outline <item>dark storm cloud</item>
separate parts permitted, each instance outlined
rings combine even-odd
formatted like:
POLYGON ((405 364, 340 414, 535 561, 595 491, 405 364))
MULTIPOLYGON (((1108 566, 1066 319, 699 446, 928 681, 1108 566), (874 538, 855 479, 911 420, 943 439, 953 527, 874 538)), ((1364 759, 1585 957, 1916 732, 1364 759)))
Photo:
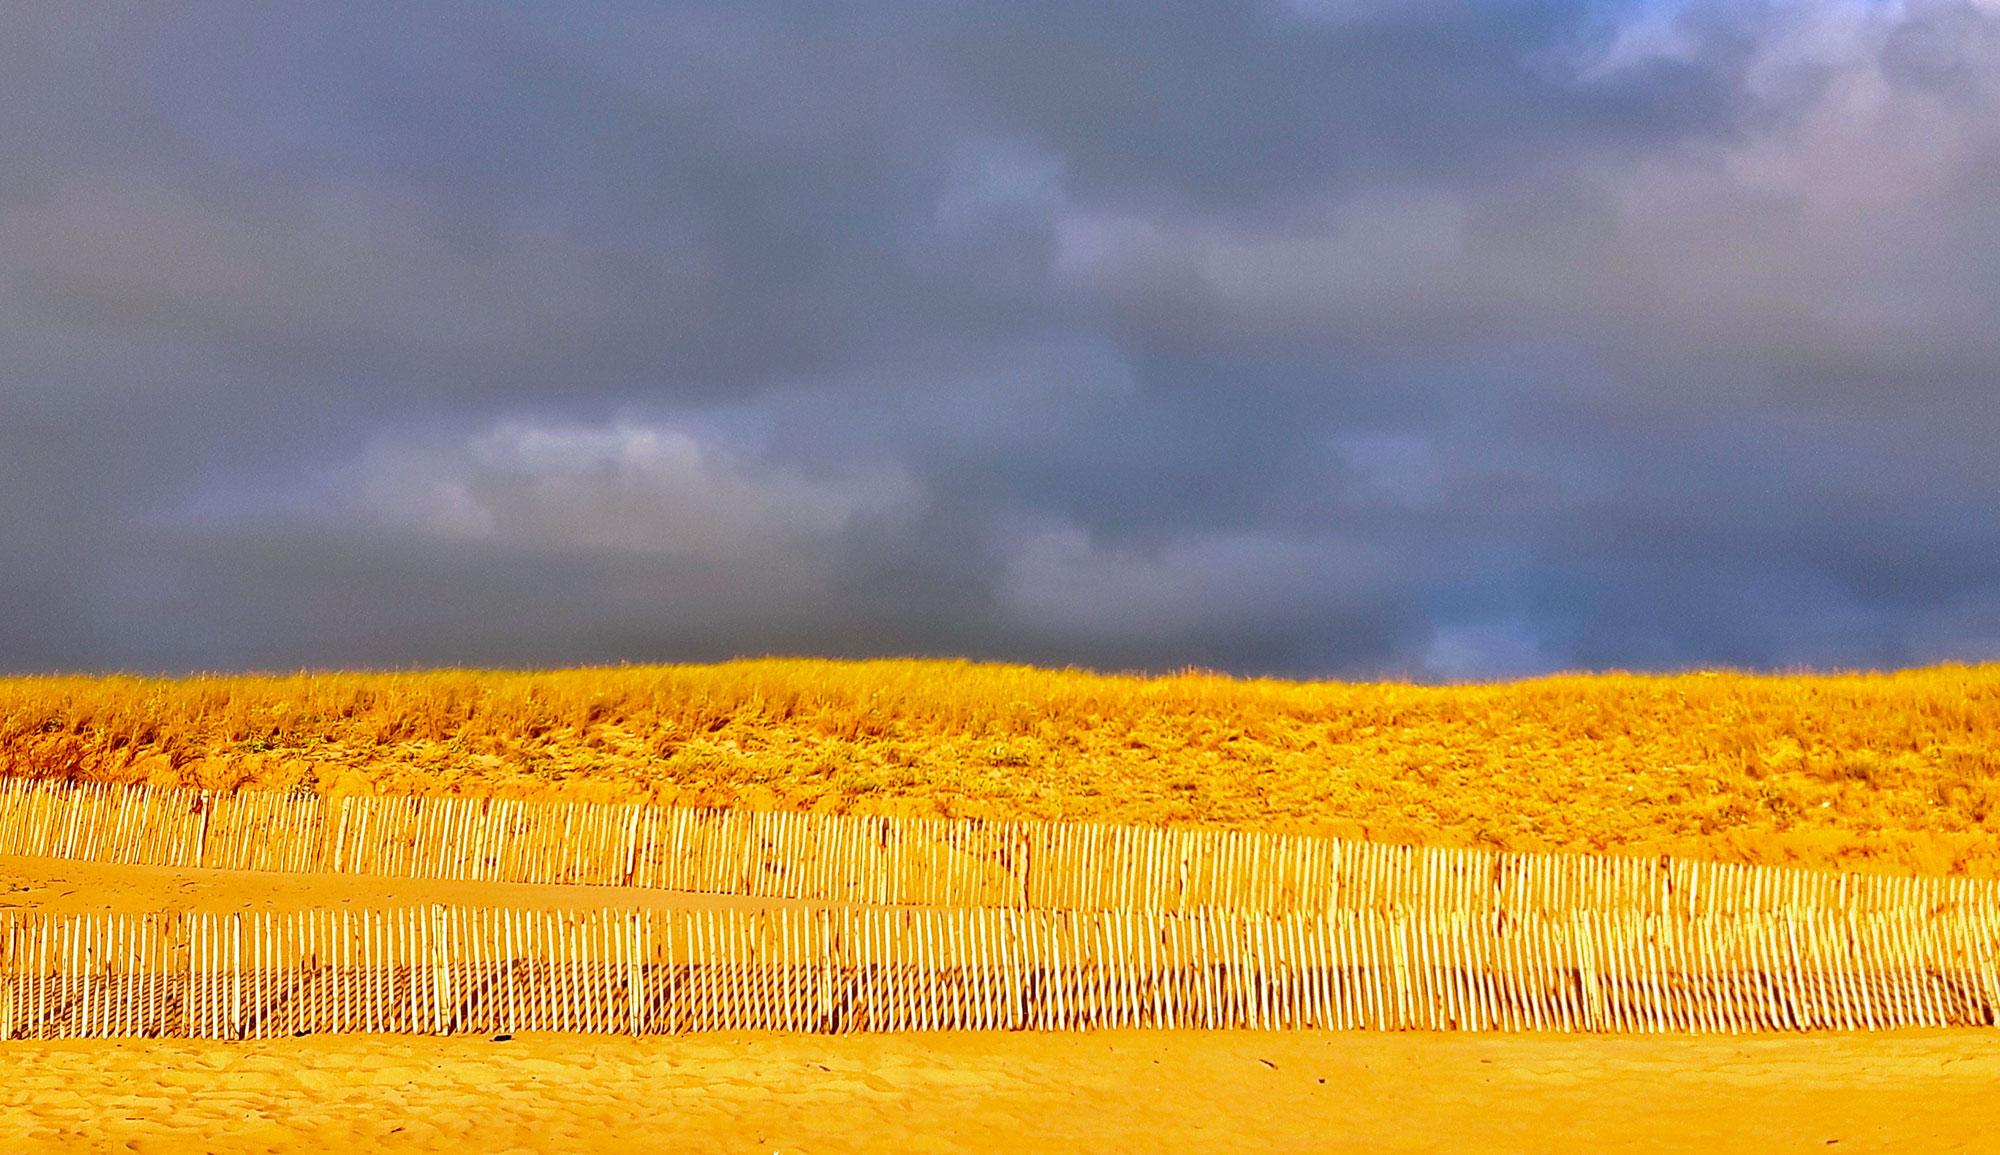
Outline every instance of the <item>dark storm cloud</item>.
POLYGON ((1280 4, 418 6, 156 6, 0 16, 0 669, 703 659, 743 652, 948 653, 1102 665, 1459 678, 1582 665, 1879 664, 2000 654, 2000 10, 1989 3, 1298 3, 1280 4))

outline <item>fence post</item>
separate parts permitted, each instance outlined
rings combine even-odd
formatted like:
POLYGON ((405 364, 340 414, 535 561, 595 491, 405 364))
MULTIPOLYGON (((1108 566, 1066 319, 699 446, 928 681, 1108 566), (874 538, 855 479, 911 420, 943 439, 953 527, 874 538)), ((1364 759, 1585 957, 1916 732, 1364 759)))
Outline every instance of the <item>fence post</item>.
POLYGON ((450 956, 445 907, 441 904, 432 904, 431 916, 425 929, 431 956, 432 993, 431 1023, 436 1034, 446 1034, 451 1024, 449 1018, 452 1005, 452 985, 450 979, 450 956))
POLYGON ((240 1040, 243 1036, 242 977, 242 929, 243 917, 241 913, 234 913, 230 917, 231 935, 230 976, 231 988, 231 1012, 230 1037, 240 1040))
POLYGON ((4 953, 0 953, 0 1040, 12 1040, 15 1036, 15 961, 17 949, 18 922, 12 915, 4 916, 5 930, 4 953))
POLYGON ((643 1001, 642 961, 644 950, 640 912, 632 911, 627 914, 627 985, 629 1034, 636 1037, 643 1033, 643 1001))

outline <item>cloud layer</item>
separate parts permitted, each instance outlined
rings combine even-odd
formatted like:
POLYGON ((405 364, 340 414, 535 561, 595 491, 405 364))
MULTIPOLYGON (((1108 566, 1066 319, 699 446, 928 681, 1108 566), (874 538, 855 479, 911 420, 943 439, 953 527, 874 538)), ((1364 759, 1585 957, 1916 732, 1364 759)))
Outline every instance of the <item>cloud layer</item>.
POLYGON ((215 5, 58 19, 27 6, 0 22, 0 668, 16 670, 697 659, 758 652, 943 653, 1107 666, 1459 678, 1585 666, 1870 665, 2000 657, 2000 72, 2000 8, 1986 2, 1339 3, 604 6, 586 14, 384 6, 215 5))

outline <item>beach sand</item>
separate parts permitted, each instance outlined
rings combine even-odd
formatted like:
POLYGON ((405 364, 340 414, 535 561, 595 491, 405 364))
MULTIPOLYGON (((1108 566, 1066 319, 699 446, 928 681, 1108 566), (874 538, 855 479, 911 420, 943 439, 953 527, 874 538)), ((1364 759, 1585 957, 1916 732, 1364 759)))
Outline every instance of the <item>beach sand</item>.
POLYGON ((433 903, 500 906, 533 910, 656 909, 753 909, 821 905, 785 900, 640 888, 392 878, 365 875, 272 873, 176 867, 116 865, 63 859, 0 855, 0 909, 55 914, 98 912, 280 912, 348 906, 368 909, 433 903))
POLYGON ((0 1043, 0 1150, 173 1152, 310 1150, 613 1151, 631 1152, 1370 1151, 1991 1151, 2000 1126, 2000 1055, 1989 1032, 1954 1032, 1730 1038, 1217 1032, 1104 1032, 1085 1034, 963 1034, 824 1037, 741 1033, 644 1040, 556 1035, 486 1038, 318 1037, 257 1043, 76 1041, 0 1043))

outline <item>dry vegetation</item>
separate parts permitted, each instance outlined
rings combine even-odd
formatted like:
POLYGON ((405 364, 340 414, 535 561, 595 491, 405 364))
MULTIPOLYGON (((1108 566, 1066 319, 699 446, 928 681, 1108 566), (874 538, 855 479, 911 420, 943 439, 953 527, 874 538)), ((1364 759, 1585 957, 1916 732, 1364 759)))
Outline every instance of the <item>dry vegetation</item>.
POLYGON ((1565 676, 1511 684, 1442 687, 1242 681, 1204 674, 1141 678, 963 663, 764 660, 712 666, 615 668, 536 673, 463 671, 158 679, 61 677, 0 679, 0 772, 17 775, 343 792, 410 792, 641 799, 675 803, 1211 824, 1512 848, 1684 853, 1735 860, 2000 875, 2000 666, 1944 667, 1882 675, 1754 676, 1735 674, 1565 676))

